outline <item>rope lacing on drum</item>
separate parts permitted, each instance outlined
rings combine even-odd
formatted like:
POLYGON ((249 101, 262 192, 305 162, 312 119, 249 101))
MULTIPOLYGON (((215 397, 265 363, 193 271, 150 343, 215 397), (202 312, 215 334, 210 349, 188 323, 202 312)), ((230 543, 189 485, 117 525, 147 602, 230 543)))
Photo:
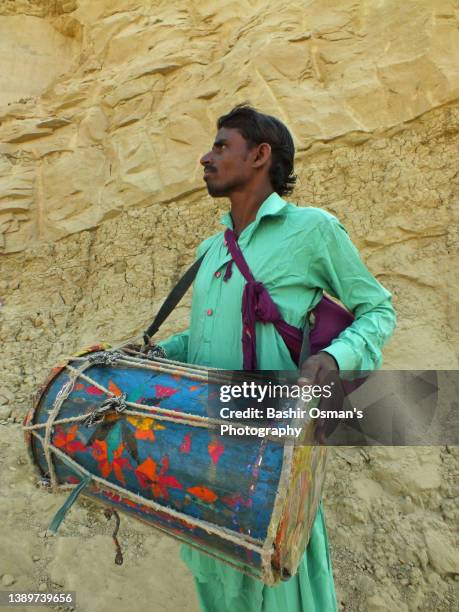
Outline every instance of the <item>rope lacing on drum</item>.
POLYGON ((102 422, 108 412, 113 411, 120 413, 127 409, 127 405, 126 401, 127 395, 125 392, 123 395, 108 398, 92 411, 83 422, 84 426, 90 427, 102 422))
POLYGON ((145 356, 147 359, 154 360, 158 358, 166 359, 167 357, 166 351, 160 346, 158 345, 154 345, 151 349, 146 352, 145 356))
POLYGON ((88 361, 93 365, 112 365, 118 360, 125 356, 119 351, 98 351, 88 357, 88 361))

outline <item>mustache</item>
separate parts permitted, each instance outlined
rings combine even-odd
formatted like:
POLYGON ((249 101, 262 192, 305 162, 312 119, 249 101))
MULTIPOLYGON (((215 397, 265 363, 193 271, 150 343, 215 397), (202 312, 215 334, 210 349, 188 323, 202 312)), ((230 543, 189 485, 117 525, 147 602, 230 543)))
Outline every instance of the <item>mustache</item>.
POLYGON ((215 172, 217 171, 216 168, 208 166, 207 165, 204 169, 204 171, 205 173, 210 172, 215 172))

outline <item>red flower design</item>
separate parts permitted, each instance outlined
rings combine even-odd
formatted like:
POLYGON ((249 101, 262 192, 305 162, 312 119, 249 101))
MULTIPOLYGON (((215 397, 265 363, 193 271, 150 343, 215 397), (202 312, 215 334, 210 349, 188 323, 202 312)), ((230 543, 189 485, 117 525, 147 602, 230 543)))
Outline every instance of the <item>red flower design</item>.
POLYGON ((124 446, 123 442, 113 453, 113 459, 110 463, 108 456, 107 443, 105 440, 95 440, 93 444, 93 456, 99 464, 99 468, 103 477, 107 478, 113 470, 117 479, 125 485, 125 479, 122 470, 125 466, 131 467, 128 459, 121 456, 124 450, 124 446))
POLYGON ((166 386, 160 385, 156 384, 158 385, 155 385, 155 394, 157 398, 166 398, 171 396, 178 392, 178 389, 171 388, 166 386))
POLYGON ((62 426, 56 426, 56 432, 54 436, 53 441, 54 445, 71 455, 72 454, 78 451, 82 451, 85 452, 86 448, 82 442, 76 439, 78 429, 78 425, 74 425, 66 431, 62 426))
POLYGON ((114 493, 110 491, 105 491, 104 490, 103 495, 107 497, 111 500, 117 503, 121 502, 129 506, 134 508, 138 508, 138 504, 129 499, 125 497, 122 497, 118 494, 114 493))
POLYGON ((121 502, 128 506, 133 508, 138 509, 139 505, 128 498, 124 498, 126 497, 122 498, 121 497, 121 502))
POLYGON ((169 495, 168 488, 184 489, 183 488, 182 484, 173 476, 165 474, 169 469, 169 460, 167 456, 164 456, 161 461, 161 467, 158 473, 158 464, 149 456, 143 463, 139 465, 135 471, 136 475, 141 486, 145 488, 151 486, 152 493, 154 497, 160 497, 164 499, 169 499, 169 495))
POLYGON ((189 434, 185 434, 181 444, 179 448, 179 452, 182 453, 190 453, 191 447, 191 435, 189 434))
POLYGON ((208 452, 213 464, 217 464, 218 461, 221 455, 224 451, 224 446, 219 442, 215 440, 214 440, 209 443, 208 448, 208 452))

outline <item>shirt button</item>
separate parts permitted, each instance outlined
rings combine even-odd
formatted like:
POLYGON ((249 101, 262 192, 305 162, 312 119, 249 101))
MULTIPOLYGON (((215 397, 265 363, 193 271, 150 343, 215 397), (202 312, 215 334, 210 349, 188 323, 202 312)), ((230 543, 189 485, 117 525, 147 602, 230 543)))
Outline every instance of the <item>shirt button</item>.
POLYGON ((213 314, 213 310, 212 309, 208 309, 207 311, 207 315, 210 316, 213 314))
POLYGON ((221 276, 221 272, 220 271, 216 271, 218 272, 215 272, 215 277, 218 278, 221 276))

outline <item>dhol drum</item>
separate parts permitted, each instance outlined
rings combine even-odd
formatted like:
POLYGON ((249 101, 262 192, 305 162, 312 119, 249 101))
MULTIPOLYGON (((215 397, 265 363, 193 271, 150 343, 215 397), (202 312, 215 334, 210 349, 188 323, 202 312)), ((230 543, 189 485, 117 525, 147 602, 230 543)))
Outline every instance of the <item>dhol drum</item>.
POLYGON ((70 489, 74 499, 79 492, 117 510, 121 510, 180 540, 270 585, 294 575, 306 547, 318 506, 325 470, 326 448, 319 446, 296 445, 273 437, 220 436, 221 420, 209 411, 208 398, 213 385, 219 385, 218 371, 167 360, 145 360, 123 351, 108 350, 100 345, 54 369, 51 376, 37 395, 33 407, 23 423, 31 456, 44 482, 55 491, 70 489))

